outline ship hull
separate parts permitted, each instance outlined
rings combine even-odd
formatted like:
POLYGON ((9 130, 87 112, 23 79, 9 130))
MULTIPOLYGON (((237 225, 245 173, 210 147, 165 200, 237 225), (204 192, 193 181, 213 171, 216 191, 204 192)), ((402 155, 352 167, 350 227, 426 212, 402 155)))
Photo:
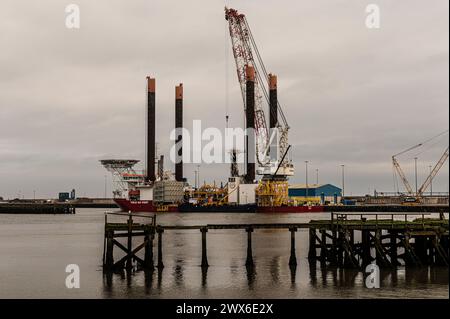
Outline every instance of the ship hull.
POLYGON ((324 206, 281 206, 277 207, 269 206, 258 206, 257 208, 257 212, 260 213, 319 213, 324 212, 324 206))
POLYGON ((116 198, 118 199, 114 199, 115 203, 119 206, 122 211, 129 212, 129 211, 134 212, 178 212, 178 207, 171 205, 163 205, 159 206, 153 204, 153 201, 144 200, 140 200, 134 201, 126 199, 122 199, 116 198))
POLYGON ((180 212, 200 212, 213 213, 217 212, 230 213, 256 213, 257 207, 255 204, 239 205, 199 205, 185 204, 181 204, 178 208, 180 212))
POLYGON ((115 203, 119 206, 122 211, 129 212, 149 212, 153 213, 162 212, 198 212, 213 213, 217 212, 230 213, 317 213, 324 212, 324 206, 282 206, 278 207, 264 206, 257 206, 253 204, 243 205, 234 205, 200 206, 188 204, 182 204, 178 206, 172 205, 156 205, 151 201, 142 200, 134 201, 126 199, 114 199, 115 203))

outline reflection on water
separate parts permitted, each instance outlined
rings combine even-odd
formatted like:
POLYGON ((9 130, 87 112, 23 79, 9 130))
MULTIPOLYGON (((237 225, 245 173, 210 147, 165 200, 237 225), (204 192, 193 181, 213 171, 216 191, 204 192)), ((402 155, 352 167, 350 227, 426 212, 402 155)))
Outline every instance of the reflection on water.
POLYGON ((173 269, 172 275, 174 279, 174 282, 177 287, 179 287, 183 286, 183 271, 182 260, 176 260, 175 263, 175 265, 173 269))
POLYGON ((206 288, 207 279, 208 267, 201 267, 202 273, 202 288, 206 288))
POLYGON ((160 289, 161 289, 163 276, 163 269, 165 268, 158 268, 158 276, 157 281, 158 285, 157 288, 160 289))
POLYGON ((297 267, 296 265, 291 265, 289 266, 290 270, 290 274, 291 286, 292 289, 295 288, 296 279, 296 275, 297 267))
POLYGON ((113 277, 113 273, 111 272, 105 272, 103 278, 103 280, 104 292, 109 295, 112 291, 113 277))
POLYGON ((144 270, 144 274, 145 290, 146 294, 148 295, 152 293, 153 277, 154 271, 148 270, 144 270))
POLYGON ((254 286, 256 278, 256 272, 255 267, 251 266, 246 266, 247 280, 248 284, 248 288, 250 291, 254 289, 254 286))
MULTIPOLYGON (((310 283, 312 287, 316 288, 317 286, 317 269, 316 262, 309 262, 309 271, 310 283)), ((295 269, 292 269, 293 268, 291 265, 291 277, 292 279, 292 273, 294 273, 293 276, 294 280, 293 281, 291 278, 291 283, 295 283, 295 276, 296 266, 295 269)))
MULTIPOLYGON (((114 272, 103 272, 104 292, 106 296, 116 295, 115 288, 119 294, 123 294, 123 280, 130 289, 133 284, 139 285, 135 278, 143 275, 145 290, 143 295, 135 295, 136 291, 128 290, 132 297, 159 295, 170 298, 179 296, 164 295, 163 289, 169 286, 173 288, 184 288, 184 269, 182 260, 176 260, 171 273, 171 278, 166 278, 171 282, 163 284, 164 269, 144 270, 137 270, 114 272), (154 288, 154 282, 155 278, 157 282, 154 288)), ((448 287, 449 274, 447 267, 403 268, 395 269, 381 269, 380 276, 381 288, 378 290, 389 292, 382 297, 394 297, 389 294, 399 288, 401 293, 409 289, 418 290, 428 287, 439 286, 448 287)), ((372 294, 373 290, 364 287, 364 272, 353 269, 342 269, 331 267, 319 267, 314 263, 309 263, 309 287, 316 290, 316 293, 325 292, 329 289, 345 291, 345 295, 356 297, 376 297, 372 294), (355 296, 347 294, 353 290, 357 292, 355 296)), ((285 283, 283 264, 273 257, 268 264, 268 273, 270 277, 270 285, 274 287, 278 286, 283 287, 285 283)), ((265 281, 268 277, 258 273, 255 266, 243 266, 238 270, 245 273, 247 290, 250 293, 248 297, 252 296, 251 292, 257 288, 259 279, 265 281)), ((203 296, 211 295, 211 290, 215 287, 208 287, 208 274, 211 270, 210 267, 197 267, 196 271, 200 273, 198 284, 190 280, 196 276, 191 273, 189 285, 201 287, 203 296)), ((296 280, 298 266, 288 266, 289 275, 288 279, 290 291, 295 291, 303 285, 296 280)), ((271 297, 271 291, 261 290, 262 296, 271 297)), ((236 267, 230 274, 238 275, 236 267)), ((420 298, 428 297, 427 295, 410 296, 420 298)), ((231 299, 237 296, 228 295, 231 299)), ((313 297, 313 294, 305 297, 313 297)))

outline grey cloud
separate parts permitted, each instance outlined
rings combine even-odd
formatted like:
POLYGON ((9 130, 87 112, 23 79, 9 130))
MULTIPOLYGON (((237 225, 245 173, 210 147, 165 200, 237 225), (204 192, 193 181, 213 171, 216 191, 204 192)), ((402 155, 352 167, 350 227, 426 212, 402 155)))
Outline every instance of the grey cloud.
MULTIPOLYGON (((43 196, 55 196, 58 191, 76 187, 82 195, 103 196, 104 172, 97 159, 107 157, 130 157, 143 159, 145 150, 145 75, 157 77, 157 133, 160 151, 168 155, 171 144, 168 135, 174 123, 174 86, 181 81, 185 87, 185 124, 191 128, 193 119, 202 119, 202 125, 224 128, 226 111, 230 114, 230 126, 243 126, 243 110, 223 10, 225 4, 246 14, 268 70, 277 74, 279 79, 279 96, 291 127, 290 137, 297 169, 293 182, 305 181, 304 160, 311 160, 311 175, 315 168, 320 168, 320 180, 340 184, 340 163, 348 165, 347 191, 354 194, 393 189, 390 155, 448 128, 448 2, 444 0, 431 1, 378 1, 382 16, 380 30, 368 30, 364 25, 365 1, 214 1, 206 0, 191 2, 170 0, 138 1, 73 1, 81 7, 81 30, 67 30, 64 25, 64 2, 53 0, 34 1, 2 1, 0 18, 0 196, 15 197, 19 189, 28 197, 34 189, 43 196)), ((424 179, 429 163, 436 161, 449 141, 444 140, 420 156, 420 178, 424 179)), ((228 165, 201 165, 203 179, 221 181, 228 175, 228 165)), ((448 163, 435 181, 435 189, 448 191, 448 163)), ((195 165, 186 165, 186 175, 193 182, 195 165)), ((410 175, 410 159, 404 158, 402 163, 410 175)))

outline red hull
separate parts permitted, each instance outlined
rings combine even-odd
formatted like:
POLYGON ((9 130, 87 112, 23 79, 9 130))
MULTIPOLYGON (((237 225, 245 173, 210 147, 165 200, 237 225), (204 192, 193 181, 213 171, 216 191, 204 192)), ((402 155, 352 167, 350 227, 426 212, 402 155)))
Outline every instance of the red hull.
POLYGON ((264 207, 260 206, 258 207, 257 208, 257 212, 260 213, 317 213, 324 212, 324 207, 322 206, 291 206, 269 207, 264 207))
POLYGON ((116 204, 120 207, 122 211, 129 212, 129 211, 134 212, 178 212, 178 206, 167 205, 159 206, 154 205, 152 201, 143 200, 135 201, 131 201, 127 199, 120 199, 116 198, 114 200, 116 204))
MULTIPOLYGON (((158 206, 154 205, 152 201, 148 201, 144 200, 140 201, 131 201, 127 199, 114 199, 115 203, 120 207, 122 211, 129 212, 150 212, 154 213, 159 212, 179 212, 178 206, 170 205, 166 205, 158 206)), ((257 207, 256 210, 257 213, 315 213, 324 212, 324 206, 282 206, 280 207, 257 207)))

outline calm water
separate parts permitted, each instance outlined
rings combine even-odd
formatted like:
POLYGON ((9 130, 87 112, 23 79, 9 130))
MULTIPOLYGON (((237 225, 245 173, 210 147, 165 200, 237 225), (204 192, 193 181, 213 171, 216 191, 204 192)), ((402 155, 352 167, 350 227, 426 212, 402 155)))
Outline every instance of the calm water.
MULTIPOLYGON (((244 230, 216 230, 208 232, 208 259, 210 266, 206 274, 199 267, 201 256, 201 233, 197 230, 167 231, 164 235, 163 251, 165 267, 162 272, 147 273, 140 271, 109 276, 103 275, 101 264, 103 245, 104 209, 78 209, 76 215, 0 215, 0 298, 7 298, 449 298, 449 281, 448 268, 426 268, 418 270, 400 269, 394 272, 382 272, 381 289, 365 289, 362 273, 348 270, 322 270, 318 264, 316 269, 310 269, 307 259, 308 233, 302 230, 297 233, 297 249, 298 267, 294 273, 288 267, 290 235, 286 230, 256 230, 253 235, 253 254, 256 266, 254 273, 248 273, 245 266, 246 234, 244 230), (65 284, 67 264, 78 264, 81 272, 81 287, 77 289, 66 289, 65 284)), ((256 214, 174 214, 158 215, 158 224, 196 225, 211 223, 296 222, 306 222, 312 219, 328 219, 328 214, 288 214, 282 215, 256 214)))

